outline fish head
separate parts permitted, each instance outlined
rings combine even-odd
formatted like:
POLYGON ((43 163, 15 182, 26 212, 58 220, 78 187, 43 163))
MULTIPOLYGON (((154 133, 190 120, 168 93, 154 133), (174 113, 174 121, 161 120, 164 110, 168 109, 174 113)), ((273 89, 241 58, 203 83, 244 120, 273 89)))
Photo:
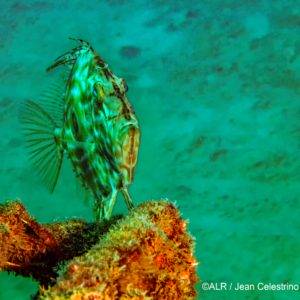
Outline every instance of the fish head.
POLYGON ((68 85, 73 86, 74 81, 83 82, 85 86, 82 90, 85 95, 96 96, 96 95, 105 98, 115 96, 118 98, 125 97, 126 92, 128 91, 128 87, 124 79, 116 76, 100 56, 95 52, 93 48, 88 42, 81 39, 75 39, 71 38, 79 43, 79 45, 71 50, 63 54, 56 59, 53 64, 48 67, 46 71, 50 71, 60 66, 65 65, 71 67, 71 72, 68 72, 68 85))
POLYGON ((47 72, 51 71, 59 66, 63 65, 67 65, 72 67, 79 58, 83 58, 83 57, 91 59, 94 55, 94 51, 91 45, 86 41, 80 39, 76 39, 70 38, 73 40, 75 40, 79 42, 78 46, 63 54, 56 58, 53 64, 49 66, 46 70, 47 72))
POLYGON ((97 95, 109 102, 111 101, 114 102, 114 99, 125 99, 128 88, 127 84, 125 79, 119 77, 114 74, 108 66, 108 65, 104 63, 102 59, 97 55, 95 56, 96 68, 96 72, 93 73, 94 77, 93 79, 94 83, 94 92, 95 97, 97 95))

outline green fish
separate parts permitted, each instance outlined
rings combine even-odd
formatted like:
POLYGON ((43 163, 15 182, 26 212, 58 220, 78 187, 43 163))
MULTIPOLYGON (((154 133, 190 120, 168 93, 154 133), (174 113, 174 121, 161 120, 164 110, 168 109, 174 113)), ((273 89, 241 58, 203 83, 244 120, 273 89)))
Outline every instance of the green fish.
POLYGON ((62 65, 69 67, 63 86, 58 85, 47 94, 43 105, 32 101, 27 101, 22 117, 26 136, 32 162, 51 192, 53 191, 58 179, 65 153, 71 161, 75 173, 85 188, 92 192, 94 200, 94 214, 97 222, 110 218, 114 207, 118 191, 122 191, 128 210, 134 206, 128 191, 128 186, 132 183, 137 159, 140 140, 140 129, 133 109, 126 96, 127 88, 126 82, 112 73, 108 66, 94 50, 88 42, 78 39, 79 46, 57 58, 46 71, 50 71, 62 65))

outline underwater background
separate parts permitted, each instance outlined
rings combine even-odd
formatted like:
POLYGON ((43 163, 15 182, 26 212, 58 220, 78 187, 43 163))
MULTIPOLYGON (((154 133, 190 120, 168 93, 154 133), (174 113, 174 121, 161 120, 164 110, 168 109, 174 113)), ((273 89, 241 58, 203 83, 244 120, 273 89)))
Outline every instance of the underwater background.
MULTIPOLYGON (((128 97, 134 107, 142 131, 141 144, 135 178, 130 190, 136 204, 153 199, 167 198, 176 202, 185 218, 189 219, 189 229, 196 240, 196 255, 199 261, 198 274, 203 282, 278 283, 300 283, 300 220, 299 216, 300 176, 299 146, 300 128, 300 73, 300 2, 293 0, 233 0, 165 1, 161 0, 45 1, 0 1, 0 162, 0 201, 20 198, 30 213, 43 223, 74 217, 92 220, 92 207, 86 202, 69 164, 66 158, 56 191, 51 195, 42 184, 28 161, 18 116, 22 103, 29 99, 37 99, 49 86, 51 76, 44 71, 55 58, 76 45, 67 37, 79 37, 89 41, 117 76, 125 78, 129 86, 128 97)), ((198 283, 199 299, 290 299, 299 297, 299 292, 270 291, 203 291, 198 283)), ((0 272, 0 299, 29 299, 39 286, 31 280, 0 272)), ((121 196, 113 213, 128 213, 121 196)))

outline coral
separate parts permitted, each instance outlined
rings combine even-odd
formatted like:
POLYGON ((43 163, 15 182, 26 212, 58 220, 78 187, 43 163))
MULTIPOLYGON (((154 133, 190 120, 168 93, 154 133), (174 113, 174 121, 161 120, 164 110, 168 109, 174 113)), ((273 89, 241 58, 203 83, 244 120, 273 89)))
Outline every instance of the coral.
POLYGON ((23 205, 17 201, 0 204, 0 271, 11 271, 23 276, 30 276, 36 279, 44 286, 51 284, 55 281, 57 274, 56 270, 58 263, 72 258, 83 253, 99 240, 100 235, 107 230, 109 226, 116 218, 109 223, 100 227, 77 220, 72 220, 60 223, 44 224, 40 224, 32 219, 26 211, 23 205))
POLYGON ((66 267, 66 271, 59 278, 55 285, 47 289, 41 289, 39 299, 70 299, 74 300, 81 299, 170 299, 194 299, 195 295, 194 285, 197 280, 195 267, 196 263, 193 253, 193 240, 186 230, 186 222, 182 220, 177 209, 170 203, 165 201, 148 202, 133 210, 129 216, 119 222, 93 247, 85 254, 70 261, 66 267))

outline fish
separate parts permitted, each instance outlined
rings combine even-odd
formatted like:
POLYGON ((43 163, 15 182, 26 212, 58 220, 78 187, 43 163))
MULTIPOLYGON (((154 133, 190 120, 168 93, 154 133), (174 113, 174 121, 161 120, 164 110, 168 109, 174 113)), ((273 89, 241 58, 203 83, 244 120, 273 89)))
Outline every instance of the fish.
POLYGON ((70 38, 77 42, 77 46, 59 57, 46 69, 48 73, 62 66, 67 69, 61 83, 51 88, 42 103, 38 103, 32 100, 27 101, 21 117, 31 161, 49 190, 53 192, 58 180, 64 156, 68 157, 75 173, 84 188, 90 191, 94 200, 94 213, 96 221, 108 220, 111 216, 118 192, 122 192, 126 205, 130 211, 134 206, 129 191, 129 185, 133 182, 140 142, 140 127, 133 108, 126 95, 128 88, 125 80, 116 76, 100 56, 86 40, 70 38))

